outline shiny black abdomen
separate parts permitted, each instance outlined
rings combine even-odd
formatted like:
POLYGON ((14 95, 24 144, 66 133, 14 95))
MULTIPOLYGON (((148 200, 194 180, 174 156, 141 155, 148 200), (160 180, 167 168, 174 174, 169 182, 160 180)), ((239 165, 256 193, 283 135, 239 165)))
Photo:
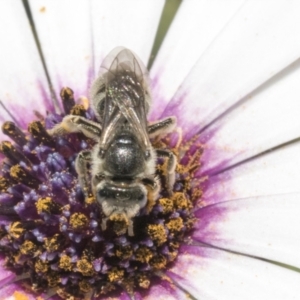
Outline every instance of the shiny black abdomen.
POLYGON ((104 169, 108 171, 115 177, 133 177, 143 171, 144 167, 144 156, 143 151, 139 145, 134 135, 128 133, 117 136, 108 148, 106 154, 104 169))

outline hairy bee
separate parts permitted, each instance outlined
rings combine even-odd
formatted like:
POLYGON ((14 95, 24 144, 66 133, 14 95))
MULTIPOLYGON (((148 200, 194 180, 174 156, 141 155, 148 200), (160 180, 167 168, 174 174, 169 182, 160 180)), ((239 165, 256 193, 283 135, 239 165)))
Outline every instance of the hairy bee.
POLYGON ((157 158, 168 158, 166 180, 168 189, 171 194, 175 179, 176 156, 170 151, 165 149, 154 149, 151 144, 150 139, 159 135, 163 135, 172 131, 176 125, 176 117, 171 117, 148 124, 147 117, 151 104, 151 99, 148 81, 148 72, 138 57, 127 49, 119 47, 113 50, 104 60, 100 68, 100 74, 91 87, 91 101, 92 107, 97 117, 97 123, 79 116, 68 115, 63 118, 62 122, 48 132, 52 135, 58 135, 73 132, 81 132, 87 137, 94 139, 97 143, 92 150, 85 150, 79 153, 75 163, 79 182, 86 198, 90 196, 90 189, 105 216, 102 221, 102 230, 107 229, 107 220, 113 220, 115 216, 121 216, 126 222, 129 235, 134 235, 132 219, 146 206, 149 193, 156 200, 161 188, 160 181, 155 175, 157 158), (90 179, 88 166, 91 166, 91 179, 90 179))

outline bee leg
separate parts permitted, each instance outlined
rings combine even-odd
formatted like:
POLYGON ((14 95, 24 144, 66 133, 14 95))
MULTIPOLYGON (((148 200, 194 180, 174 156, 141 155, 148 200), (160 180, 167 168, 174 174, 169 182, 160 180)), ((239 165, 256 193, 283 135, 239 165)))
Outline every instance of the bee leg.
POLYGON ((160 186, 160 181, 158 177, 151 178, 147 177, 146 177, 142 179, 142 182, 144 185, 149 187, 154 199, 157 199, 160 189, 161 185, 160 186))
POLYGON ((78 178, 79 182, 86 200, 88 198, 91 196, 90 187, 88 176, 88 164, 91 162, 92 158, 92 152, 89 150, 83 150, 78 154, 76 159, 75 162, 75 168, 78 175, 78 178))
POLYGON ((80 132, 84 134, 85 136, 93 139, 97 141, 100 137, 102 129, 100 124, 96 122, 89 120, 88 120, 83 117, 72 115, 68 115, 63 118, 62 122, 54 126, 52 129, 48 130, 49 135, 61 135, 69 133, 75 133, 80 132))
POLYGON ((134 222, 130 219, 128 219, 128 235, 130 236, 134 236, 133 223, 134 222))
POLYGON ((166 172, 167 172, 166 176, 167 188, 170 195, 174 194, 173 193, 173 188, 175 181, 175 171, 177 162, 177 158, 176 157, 172 152, 168 150, 156 149, 157 158, 158 157, 162 158, 166 158, 168 159, 167 164, 167 168, 166 172))
POLYGON ((148 128, 148 133, 150 138, 152 138, 159 135, 164 135, 173 131, 176 125, 176 118, 174 117, 169 117, 164 119, 163 119, 149 125, 148 128))
POLYGON ((107 228, 107 222, 108 218, 103 218, 102 220, 101 227, 102 231, 105 231, 107 228))

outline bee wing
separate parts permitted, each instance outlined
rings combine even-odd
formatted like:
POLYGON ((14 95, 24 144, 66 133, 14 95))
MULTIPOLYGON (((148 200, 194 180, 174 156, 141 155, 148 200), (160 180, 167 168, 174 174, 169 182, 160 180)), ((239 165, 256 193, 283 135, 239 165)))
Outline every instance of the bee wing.
POLYGON ((104 145, 113 135, 115 128, 126 120, 146 150, 151 146, 147 131, 147 115, 150 105, 150 97, 148 85, 148 78, 147 71, 142 63, 130 50, 123 48, 119 48, 114 50, 104 61, 101 67, 106 72, 102 75, 105 81, 106 90, 104 104, 103 125, 104 131, 102 135, 104 145), (110 62, 110 68, 107 67, 110 62), (112 60, 113 55, 115 55, 114 59, 112 60))

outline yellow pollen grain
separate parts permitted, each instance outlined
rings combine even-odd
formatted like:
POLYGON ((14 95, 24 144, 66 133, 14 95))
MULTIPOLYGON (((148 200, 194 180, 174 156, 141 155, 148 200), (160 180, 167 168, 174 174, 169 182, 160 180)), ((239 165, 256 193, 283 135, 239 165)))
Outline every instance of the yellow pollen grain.
POLYGON ((178 232, 182 230, 180 229, 182 229, 184 225, 183 226, 183 222, 182 218, 178 217, 179 218, 171 219, 167 224, 166 222, 166 226, 170 231, 174 232, 178 232))
POLYGON ((19 238, 25 231, 25 230, 22 225, 21 222, 17 221, 16 222, 12 222, 9 227, 9 232, 10 236, 12 236, 14 238, 19 238))
POLYGON ((94 273, 93 266, 86 258, 81 258, 83 259, 78 260, 76 264, 78 271, 81 273, 85 276, 90 276, 94 273))
POLYGON ((110 282, 116 282, 122 280, 124 276, 124 270, 115 268, 112 269, 112 270, 108 272, 108 278, 110 282))
POLYGON ((167 261, 165 257, 161 255, 156 255, 158 256, 153 257, 150 262, 150 265, 154 268, 158 270, 164 269, 166 266, 167 261))
POLYGON ((65 255, 64 255, 60 257, 59 266, 60 268, 65 270, 66 271, 71 271, 72 269, 72 265, 71 258, 69 256, 65 255))
POLYGON ((142 248, 137 249, 135 254, 136 260, 141 262, 144 263, 149 263, 149 262, 153 256, 153 254, 151 250, 149 248, 145 247, 140 247, 142 248))
POLYGON ((59 236, 60 235, 56 234, 54 236, 47 238, 44 239, 44 247, 45 247, 47 251, 52 252, 53 252, 59 249, 60 244, 59 239, 58 241, 59 236))
POLYGON ((23 292, 15 291, 13 294, 15 300, 29 300, 28 296, 22 293, 23 292))
POLYGON ((166 231, 163 225, 161 224, 150 224, 147 229, 148 233, 153 240, 159 245, 163 244, 167 240, 167 236, 166 231))
POLYGON ((169 198, 161 198, 160 200, 159 198, 159 203, 162 207, 163 209, 163 213, 168 214, 166 213, 170 213, 172 212, 174 208, 173 205, 173 201, 169 198))
POLYGON ((28 255, 30 255, 34 254, 34 253, 37 249, 36 245, 32 242, 27 240, 21 245, 20 250, 21 254, 28 255))
POLYGON ((78 229, 86 227, 88 224, 88 219, 84 214, 80 213, 74 213, 70 218, 70 225, 71 225, 73 229, 78 229))
POLYGON ((37 273, 45 273, 47 272, 49 268, 46 262, 44 262, 40 260, 38 260, 35 264, 35 269, 37 273))
POLYGON ((53 201, 51 197, 44 197, 46 198, 41 198, 35 203, 37 210, 38 214, 45 213, 50 213, 54 205, 53 201))

